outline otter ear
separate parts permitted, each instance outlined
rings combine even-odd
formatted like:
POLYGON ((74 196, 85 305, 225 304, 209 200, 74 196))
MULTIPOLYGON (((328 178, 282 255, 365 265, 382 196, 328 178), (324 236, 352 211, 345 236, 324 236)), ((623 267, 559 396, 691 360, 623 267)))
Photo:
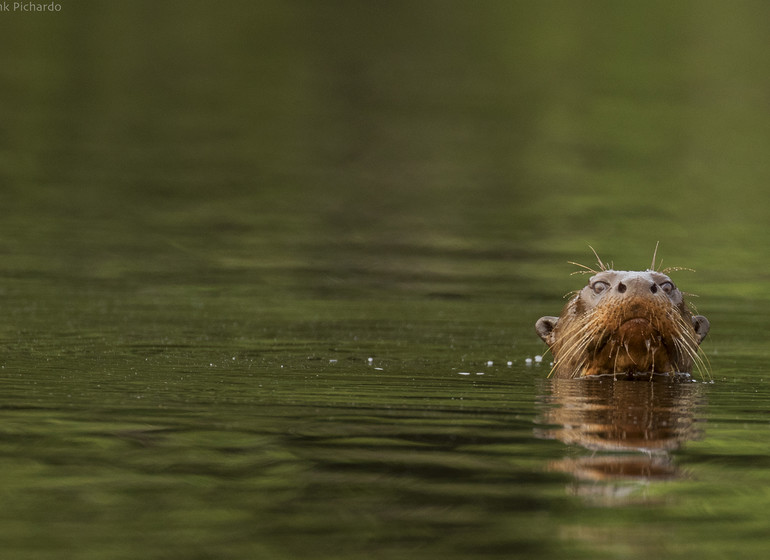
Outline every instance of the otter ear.
POLYGON ((705 316, 700 315, 696 315, 692 317, 692 324, 696 334, 698 344, 700 344, 709 332, 710 328, 710 324, 708 320, 705 316))
POLYGON ((535 327, 537 333, 547 345, 552 346, 555 341, 553 332, 557 324, 559 318, 554 316, 544 316, 537 321, 535 327))

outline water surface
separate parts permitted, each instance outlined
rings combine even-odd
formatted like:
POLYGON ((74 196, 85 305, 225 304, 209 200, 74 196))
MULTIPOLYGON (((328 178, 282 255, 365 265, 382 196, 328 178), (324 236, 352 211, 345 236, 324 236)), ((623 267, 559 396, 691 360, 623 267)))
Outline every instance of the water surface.
POLYGON ((0 543, 12 558, 542 558, 757 557, 766 549, 768 488, 767 289, 769 141, 766 4, 667 3, 621 6, 596 2, 373 2, 228 2, 63 3, 59 14, 2 13, 0 40, 0 185, 1 425, 0 543), (704 346, 712 374, 684 384, 547 380, 549 356, 541 363, 524 362, 546 350, 533 331, 538 316, 558 314, 566 294, 586 281, 567 260, 593 264, 588 244, 621 269, 647 268, 658 240, 664 265, 694 268, 671 274, 713 326, 704 346))

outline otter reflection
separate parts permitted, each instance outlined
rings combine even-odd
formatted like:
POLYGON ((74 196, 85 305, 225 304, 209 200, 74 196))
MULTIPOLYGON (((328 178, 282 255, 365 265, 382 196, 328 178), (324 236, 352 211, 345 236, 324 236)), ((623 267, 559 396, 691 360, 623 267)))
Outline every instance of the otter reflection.
POLYGON ((696 439, 700 434, 696 410, 702 399, 700 383, 673 381, 666 376, 661 376, 659 381, 615 381, 610 377, 590 379, 544 379, 542 391, 542 410, 538 420, 544 427, 536 429, 536 436, 547 439, 557 439, 569 445, 578 445, 595 453, 552 462, 548 468, 572 474, 579 480, 629 480, 644 481, 677 478, 680 474, 669 453, 679 448, 688 440, 696 439))

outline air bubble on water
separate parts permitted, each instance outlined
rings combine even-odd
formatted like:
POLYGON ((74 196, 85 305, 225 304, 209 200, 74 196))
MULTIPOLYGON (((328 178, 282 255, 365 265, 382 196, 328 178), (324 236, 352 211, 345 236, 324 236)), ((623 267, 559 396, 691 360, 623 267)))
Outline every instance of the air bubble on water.
POLYGON ((534 361, 537 363, 538 363, 542 362, 542 358, 543 359, 541 355, 537 355, 534 357, 534 361))
POLYGON ((513 365, 513 362, 511 361, 507 361, 507 366, 509 366, 509 367, 513 365))
POLYGON ((527 365, 531 365, 533 360, 531 359, 533 358, 527 358, 526 357, 525 362, 527 365))
POLYGON ((470 375, 470 372, 458 372, 459 375, 463 375, 466 376, 470 375))
POLYGON ((493 364, 493 361, 489 360, 491 361, 487 361, 487 365, 490 366, 494 365, 493 364))

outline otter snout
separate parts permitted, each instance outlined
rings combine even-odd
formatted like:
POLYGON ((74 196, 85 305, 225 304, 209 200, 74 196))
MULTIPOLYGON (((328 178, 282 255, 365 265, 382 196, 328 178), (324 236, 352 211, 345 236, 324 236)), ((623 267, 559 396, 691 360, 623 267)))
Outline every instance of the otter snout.
POLYGON ((619 281, 615 287, 615 291, 621 294, 626 294, 630 296, 635 295, 648 295, 649 293, 656 294, 658 291, 658 286, 655 282, 641 278, 632 278, 625 281, 619 281))

